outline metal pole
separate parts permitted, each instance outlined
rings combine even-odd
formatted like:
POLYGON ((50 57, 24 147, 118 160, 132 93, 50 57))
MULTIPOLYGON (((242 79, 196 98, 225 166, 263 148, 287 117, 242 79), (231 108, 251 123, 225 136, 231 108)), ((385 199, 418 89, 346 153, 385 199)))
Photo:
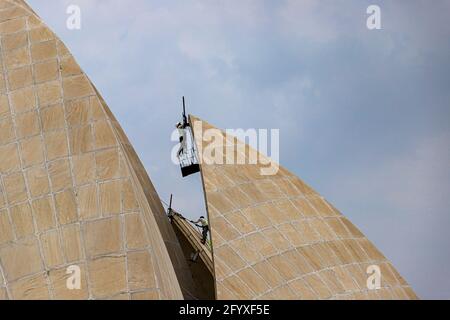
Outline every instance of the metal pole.
POLYGON ((182 101, 183 99, 183 124, 184 128, 188 127, 188 123, 187 119, 186 112, 185 97, 183 95, 182 101))

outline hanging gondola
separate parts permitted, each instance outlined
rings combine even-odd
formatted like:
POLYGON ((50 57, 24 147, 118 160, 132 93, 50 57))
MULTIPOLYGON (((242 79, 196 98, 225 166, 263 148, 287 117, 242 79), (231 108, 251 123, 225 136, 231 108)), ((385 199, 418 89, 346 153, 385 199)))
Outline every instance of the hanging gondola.
POLYGON ((187 119, 186 112, 185 103, 185 99, 183 96, 183 112, 182 116, 183 122, 178 124, 177 128, 184 131, 182 137, 187 140, 183 142, 180 138, 180 143, 184 143, 185 147, 181 147, 177 155, 183 178, 201 171, 200 170, 200 166, 197 157, 197 153, 191 127, 187 119))

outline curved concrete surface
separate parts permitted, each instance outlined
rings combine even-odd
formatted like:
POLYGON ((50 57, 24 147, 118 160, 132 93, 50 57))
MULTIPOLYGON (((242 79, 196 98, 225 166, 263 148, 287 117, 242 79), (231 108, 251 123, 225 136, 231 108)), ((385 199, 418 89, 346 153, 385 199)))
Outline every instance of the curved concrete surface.
POLYGON ((179 299, 192 297, 193 283, 179 243, 169 223, 157 194, 140 161, 122 130, 98 92, 64 45, 30 8, 24 1, 0 0, 0 36, 1 40, 0 73, 0 299, 179 299), (70 290, 66 282, 72 275, 68 269, 71 265, 80 268, 81 290, 70 290))
POLYGON ((267 168, 267 159, 253 149, 196 117, 191 116, 190 120, 199 154, 203 155, 201 169, 212 239, 217 299, 417 299, 413 291, 392 265, 358 229, 335 208, 316 192, 293 174, 281 167, 275 175, 262 175, 261 168, 267 168), (367 266, 378 265, 381 272, 381 289, 369 290, 367 286, 367 266), (226 164, 227 159, 236 159, 239 154, 245 159, 244 164, 226 164), (249 164, 250 151, 259 158, 256 164, 249 164))

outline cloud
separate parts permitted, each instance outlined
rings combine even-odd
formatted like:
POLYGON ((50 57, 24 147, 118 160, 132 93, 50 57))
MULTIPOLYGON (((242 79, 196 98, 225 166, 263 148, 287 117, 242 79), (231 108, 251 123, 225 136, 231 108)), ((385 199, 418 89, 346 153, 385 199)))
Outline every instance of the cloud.
POLYGON ((375 159, 365 167, 361 167, 351 171, 347 170, 341 174, 333 177, 340 182, 331 193, 340 195, 352 193, 357 200, 371 202, 380 201, 394 210, 383 214, 391 214, 396 211, 416 212, 421 215, 430 214, 429 210, 433 205, 443 211, 450 203, 446 196, 449 187, 450 175, 448 168, 450 161, 450 151, 447 146, 450 139, 450 132, 418 140, 415 146, 399 154, 385 155, 380 159, 375 159))
POLYGON ((345 21, 342 16, 343 11, 348 19, 349 15, 348 6, 343 10, 343 6, 341 1, 328 1, 326 6, 316 1, 312 0, 299 1, 293 0, 286 0, 278 11, 281 29, 289 36, 294 36, 302 40, 325 43, 337 40, 348 26, 343 26, 340 22, 345 21))
POLYGON ((447 213, 450 203, 448 196, 450 176, 448 165, 450 161, 450 151, 448 147, 450 131, 418 140, 415 146, 401 153, 383 155, 381 159, 375 159, 365 165, 355 169, 350 168, 329 178, 331 182, 327 184, 326 192, 330 199, 336 199, 335 204, 359 226, 370 239, 374 239, 377 246, 390 258, 400 271, 419 293, 422 293, 424 298, 448 298, 448 275, 442 266, 450 264, 450 252, 446 249, 450 244, 447 230, 450 225, 450 218, 447 213), (406 254, 404 250, 411 250, 413 254, 406 254), (427 276, 436 271, 436 277, 427 276))

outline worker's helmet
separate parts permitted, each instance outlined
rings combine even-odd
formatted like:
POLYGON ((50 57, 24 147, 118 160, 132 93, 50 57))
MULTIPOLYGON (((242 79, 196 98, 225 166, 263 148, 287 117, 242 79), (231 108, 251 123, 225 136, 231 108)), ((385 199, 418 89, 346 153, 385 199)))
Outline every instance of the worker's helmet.
POLYGON ((178 122, 176 125, 177 129, 178 128, 182 126, 181 122, 178 122))

